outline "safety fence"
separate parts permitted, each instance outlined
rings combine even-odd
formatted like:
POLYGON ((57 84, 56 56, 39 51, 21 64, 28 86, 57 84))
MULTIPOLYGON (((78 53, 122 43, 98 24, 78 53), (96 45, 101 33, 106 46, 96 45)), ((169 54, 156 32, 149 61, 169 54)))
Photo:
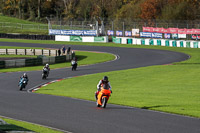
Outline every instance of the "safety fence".
POLYGON ((21 59, 10 60, 6 60, 0 61, 0 68, 13 68, 17 67, 34 66, 43 65, 48 63, 49 64, 61 63, 69 61, 74 57, 75 57, 75 53, 70 53, 65 55, 57 56, 57 50, 52 50, 34 49, 0 49, 0 54, 5 54, 22 55, 38 55, 37 58, 21 59))
POLYGON ((6 55, 38 55, 53 56, 57 56, 58 54, 57 50, 51 49, 0 49, 0 54, 3 55, 1 54, 6 55))
POLYGON ((200 48, 200 43, 199 41, 183 40, 178 40, 162 39, 156 39, 144 38, 146 39, 140 38, 134 38, 118 37, 113 37, 112 40, 114 43, 125 44, 143 45, 155 45, 160 46, 177 47, 194 48, 200 48))
POLYGON ((55 36, 53 35, 35 35, 21 34, 10 34, 12 33, 8 34, 4 33, 0 33, 0 38, 5 38, 20 39, 24 39, 39 40, 55 40, 55 36))
POLYGON ((108 36, 97 37, 91 36, 70 36, 60 35, 56 35, 55 37, 55 41, 64 41, 79 42, 105 42, 103 43, 108 42, 108 36))

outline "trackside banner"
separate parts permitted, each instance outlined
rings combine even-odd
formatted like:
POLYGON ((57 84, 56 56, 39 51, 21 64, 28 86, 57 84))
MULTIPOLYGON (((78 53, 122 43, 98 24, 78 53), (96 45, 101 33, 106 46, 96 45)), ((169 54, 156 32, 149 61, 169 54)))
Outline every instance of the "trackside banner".
POLYGON ((162 38, 162 33, 152 33, 152 38, 162 38))
POLYGON ((96 30, 63 30, 53 29, 49 29, 49 35, 62 35, 77 36, 96 36, 97 34, 96 30))
POLYGON ((158 33, 144 32, 140 32, 140 37, 154 38, 162 38, 162 33, 158 33))
POLYGON ((148 32, 140 32, 140 37, 144 37, 151 38, 152 37, 152 33, 148 32))
POLYGON ((189 29, 183 28, 185 29, 175 28, 161 28, 147 27, 143 27, 143 32, 149 32, 160 33, 164 33, 179 34, 200 34, 200 29, 189 29))

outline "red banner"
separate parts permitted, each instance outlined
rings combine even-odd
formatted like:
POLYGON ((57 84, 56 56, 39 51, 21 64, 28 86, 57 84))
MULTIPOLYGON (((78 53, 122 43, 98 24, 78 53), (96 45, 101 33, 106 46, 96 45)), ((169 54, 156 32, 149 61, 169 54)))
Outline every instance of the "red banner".
POLYGON ((193 34, 194 33, 194 29, 187 29, 187 33, 185 34, 193 34))
POLYGON ((143 27, 143 32, 150 32, 161 33, 165 33, 180 34, 200 34, 200 29, 187 29, 183 28, 185 29, 173 28, 166 28, 168 29, 163 28, 159 28, 147 27, 143 27))
POLYGON ((153 32, 153 27, 143 27, 143 32, 153 32))
POLYGON ((178 29, 178 34, 187 34, 187 29, 178 29))
POLYGON ((169 33, 175 34, 178 33, 178 28, 167 28, 169 29, 169 33))
POLYGON ((193 34, 200 34, 200 29, 194 29, 193 33, 194 32, 193 34))

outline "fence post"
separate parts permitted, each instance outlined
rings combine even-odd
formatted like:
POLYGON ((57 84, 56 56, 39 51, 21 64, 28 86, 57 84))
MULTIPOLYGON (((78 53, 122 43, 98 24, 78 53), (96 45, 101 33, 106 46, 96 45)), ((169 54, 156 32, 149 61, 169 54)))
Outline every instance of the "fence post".
POLYGON ((18 52, 16 48, 15 51, 15 55, 18 55, 18 52))
POLYGON ((8 55, 8 49, 6 49, 6 55, 8 55))
POLYGON ((99 36, 99 32, 98 21, 96 21, 96 26, 97 34, 97 38, 99 36))
POLYGON ((42 56, 43 54, 43 49, 41 50, 42 52, 42 56))
POLYGON ((60 19, 60 30, 62 30, 62 21, 60 19))
POLYGON ((112 20, 112 29, 114 32, 114 22, 112 20))
POLYGON ((51 51, 49 49, 49 57, 51 55, 51 51))
POLYGON ((123 38, 124 36, 124 21, 123 23, 123 38))
POLYGON ((84 21, 82 21, 82 30, 84 30, 84 21))
POLYGON ((71 20, 70 22, 70 26, 72 30, 73 29, 73 25, 71 20))
POLYGON ((35 49, 33 49, 34 57, 35 55, 35 49))
POLYGON ((25 48, 24 51, 25 55, 27 55, 27 52, 25 48))

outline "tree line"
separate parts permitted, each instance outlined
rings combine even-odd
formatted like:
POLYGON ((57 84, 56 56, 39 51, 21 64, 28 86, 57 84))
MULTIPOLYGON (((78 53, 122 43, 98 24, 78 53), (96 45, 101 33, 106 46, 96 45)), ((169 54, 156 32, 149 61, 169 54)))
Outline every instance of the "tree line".
POLYGON ((200 4, 199 0, 0 0, 0 13, 4 15, 11 16, 18 18, 32 21, 36 21, 45 22, 47 17, 51 18, 55 18, 58 20, 82 20, 82 21, 94 19, 109 20, 114 20, 125 19, 134 20, 138 19, 151 21, 152 20, 185 20, 199 20, 200 16, 200 4))

